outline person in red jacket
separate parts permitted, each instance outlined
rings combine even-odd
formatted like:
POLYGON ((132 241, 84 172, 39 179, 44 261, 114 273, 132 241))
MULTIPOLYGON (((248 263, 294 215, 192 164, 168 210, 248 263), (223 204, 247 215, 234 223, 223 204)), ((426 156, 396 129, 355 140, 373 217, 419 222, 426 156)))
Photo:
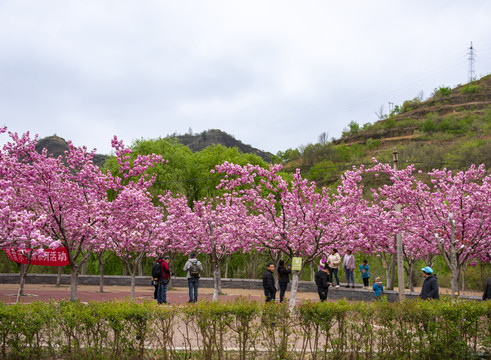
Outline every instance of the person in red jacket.
POLYGON ((157 298, 158 304, 163 304, 163 303, 167 304, 166 294, 167 290, 167 286, 169 282, 170 275, 170 271, 169 267, 168 262, 171 258, 169 256, 165 256, 159 258, 158 262, 161 264, 162 274, 158 281, 157 298))

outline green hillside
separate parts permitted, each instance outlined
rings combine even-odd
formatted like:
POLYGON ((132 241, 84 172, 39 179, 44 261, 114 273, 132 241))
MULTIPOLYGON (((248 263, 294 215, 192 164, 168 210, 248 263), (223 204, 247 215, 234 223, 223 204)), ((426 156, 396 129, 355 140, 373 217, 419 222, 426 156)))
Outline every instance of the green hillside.
POLYGON ((436 89, 430 98, 423 101, 420 97, 405 101, 402 105, 397 105, 390 114, 382 116, 381 120, 374 123, 359 124, 352 121, 339 138, 328 141, 322 134, 319 138, 319 142, 295 149, 290 149, 273 156, 273 161, 283 163, 287 172, 299 167, 305 176, 321 185, 332 185, 338 182, 341 173, 355 165, 372 163, 372 156, 383 162, 391 162, 393 149, 397 148, 399 155, 399 163, 403 166, 414 163, 418 169, 425 171, 444 167, 456 170, 466 169, 472 164, 485 164, 487 169, 491 169, 491 74, 470 83, 452 88, 442 86, 436 89))

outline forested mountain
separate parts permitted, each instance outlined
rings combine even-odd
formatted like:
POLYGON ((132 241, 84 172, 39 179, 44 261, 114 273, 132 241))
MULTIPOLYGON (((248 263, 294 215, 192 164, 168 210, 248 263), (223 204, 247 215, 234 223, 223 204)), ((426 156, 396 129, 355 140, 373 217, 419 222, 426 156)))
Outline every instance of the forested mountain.
POLYGON ((245 144, 223 131, 216 129, 210 129, 210 130, 202 132, 198 134, 193 134, 191 133, 183 135, 175 135, 168 138, 176 138, 180 143, 189 147, 194 152, 198 152, 211 145, 222 145, 228 148, 237 147, 243 154, 253 154, 261 157, 264 161, 269 162, 271 161, 272 154, 252 147, 251 145, 245 144))
MULTIPOLYGON (((271 161, 272 154, 255 148, 250 145, 245 144, 223 131, 215 129, 212 129, 198 134, 189 134, 168 136, 166 139, 171 142, 175 139, 181 144, 187 146, 193 152, 198 152, 212 145, 221 145, 227 148, 236 148, 244 154, 252 154, 258 156, 267 162, 271 161)), ((56 157, 60 155, 64 156, 64 151, 68 150, 68 142, 64 139, 56 135, 52 135, 38 140, 36 149, 39 153, 43 148, 47 149, 49 154, 52 154, 56 157)), ((108 155, 96 154, 94 158, 94 163, 100 167, 104 166, 105 160, 110 157, 108 155)))
MULTIPOLYGON (((41 152, 43 148, 47 149, 48 154, 52 154, 55 157, 64 156, 64 152, 69 149, 68 142, 64 139, 60 137, 56 135, 46 137, 38 140, 37 144, 35 148, 37 152, 41 152)), ((101 154, 95 154, 93 160, 95 164, 101 168, 103 167, 106 160, 110 156, 101 154)))

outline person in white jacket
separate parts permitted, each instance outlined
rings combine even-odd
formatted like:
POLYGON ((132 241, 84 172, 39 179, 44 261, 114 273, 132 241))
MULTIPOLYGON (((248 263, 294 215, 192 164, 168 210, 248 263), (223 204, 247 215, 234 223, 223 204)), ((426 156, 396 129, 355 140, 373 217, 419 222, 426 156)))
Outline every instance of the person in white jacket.
POLYGON ((327 264, 328 266, 330 271, 329 276, 329 282, 333 284, 333 275, 336 281, 336 288, 339 288, 340 285, 337 273, 338 273, 339 266, 341 262, 341 258, 337 250, 338 249, 333 248, 330 255, 328 256, 327 260, 327 264))
POLYGON ((354 282, 354 276, 353 272, 355 267, 355 261, 354 254, 353 256, 351 250, 347 250, 347 252, 344 257, 343 262, 343 268, 345 272, 347 285, 346 286, 348 289, 350 286, 350 280, 352 284, 352 288, 354 288, 355 287, 354 282))

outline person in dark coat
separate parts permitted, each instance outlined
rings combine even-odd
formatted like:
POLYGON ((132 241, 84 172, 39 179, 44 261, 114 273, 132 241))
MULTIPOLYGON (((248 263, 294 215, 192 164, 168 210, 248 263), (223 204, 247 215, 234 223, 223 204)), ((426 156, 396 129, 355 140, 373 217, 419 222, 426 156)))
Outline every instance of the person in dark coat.
POLYGON ((287 289, 288 284, 290 281, 289 276, 291 273, 291 269, 289 265, 285 266, 284 260, 280 260, 279 262, 278 273, 279 277, 280 297, 280 302, 283 302, 284 296, 287 289))
POLYGON ((329 281, 329 269, 326 265, 326 268, 320 267, 319 271, 315 274, 315 280, 318 290, 319 297, 321 302, 325 301, 327 300, 328 290, 330 285, 332 285, 329 281))
POLYGON ((425 279, 422 286, 421 292, 419 296, 424 300, 431 299, 439 299, 439 288, 436 275, 434 274, 432 269, 428 266, 421 269, 423 271, 423 275, 425 279))
POLYGON ((491 278, 489 278, 487 284, 487 285, 484 291, 483 295, 482 300, 491 300, 491 278))
POLYGON ((264 293, 266 297, 266 302, 275 301, 275 297, 276 293, 277 290, 275 286, 275 282, 273 274, 274 272, 274 268, 275 268, 273 263, 267 263, 267 268, 263 276, 263 283, 264 293))

